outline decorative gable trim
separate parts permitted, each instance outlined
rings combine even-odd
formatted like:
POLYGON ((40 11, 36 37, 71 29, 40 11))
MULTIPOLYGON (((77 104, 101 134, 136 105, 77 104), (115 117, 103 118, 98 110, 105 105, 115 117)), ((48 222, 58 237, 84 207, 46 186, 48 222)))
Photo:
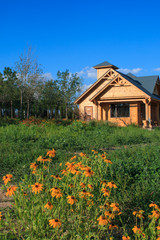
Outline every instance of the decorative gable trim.
POLYGON ((113 69, 109 68, 99 79, 86 90, 81 96, 74 101, 75 104, 78 104, 81 99, 91 90, 103 79, 108 79, 109 80, 114 73, 115 75, 115 71, 113 69), (111 75, 110 73, 111 71, 111 75))
POLYGON ((89 100, 93 102, 93 100, 94 102, 96 97, 97 97, 110 86, 120 87, 121 86, 131 86, 131 85, 135 87, 136 87, 143 92, 143 94, 145 93, 145 97, 146 95, 148 96, 150 95, 146 94, 143 90, 140 89, 135 85, 128 80, 126 79, 118 73, 116 71, 117 75, 108 83, 99 91, 89 100))

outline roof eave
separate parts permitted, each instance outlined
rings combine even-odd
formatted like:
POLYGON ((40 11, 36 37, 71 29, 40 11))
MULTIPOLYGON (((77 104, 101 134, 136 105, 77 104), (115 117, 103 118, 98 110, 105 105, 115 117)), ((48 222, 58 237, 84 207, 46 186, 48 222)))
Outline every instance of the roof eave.
POLYGON ((105 66, 93 66, 94 69, 98 69, 109 68, 117 69, 119 68, 113 65, 107 65, 105 66))

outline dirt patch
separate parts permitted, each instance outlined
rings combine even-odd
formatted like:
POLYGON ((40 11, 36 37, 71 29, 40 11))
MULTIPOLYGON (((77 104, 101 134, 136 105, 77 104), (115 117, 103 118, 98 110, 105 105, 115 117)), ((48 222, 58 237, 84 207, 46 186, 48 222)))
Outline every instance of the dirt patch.
POLYGON ((5 191, 4 193, 0 187, 0 208, 2 208, 11 207, 13 203, 13 199, 12 199, 9 197, 7 197, 5 191))
POLYGON ((12 207, 12 202, 0 202, 0 209, 3 208, 12 207))

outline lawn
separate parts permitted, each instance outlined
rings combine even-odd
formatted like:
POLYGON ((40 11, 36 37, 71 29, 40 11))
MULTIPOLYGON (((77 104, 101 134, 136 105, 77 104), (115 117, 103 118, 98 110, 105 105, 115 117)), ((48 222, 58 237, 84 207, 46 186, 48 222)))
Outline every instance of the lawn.
POLYGON ((114 181, 118 188, 112 199, 119 204, 123 211, 122 220, 128 229, 136 223, 131 212, 141 209, 145 211, 145 217, 150 212, 149 205, 153 201, 159 204, 160 194, 159 186, 160 182, 160 163, 159 159, 160 151, 160 131, 157 129, 150 131, 133 126, 122 128, 108 125, 108 123, 98 122, 100 123, 92 122, 85 123, 77 121, 71 123, 47 121, 49 122, 41 122, 36 124, 32 123, 22 123, 12 122, 12 124, 1 124, 0 133, 0 182, 2 185, 2 177, 6 174, 13 174, 15 184, 22 181, 25 175, 29 176, 30 172, 29 168, 30 163, 34 162, 40 155, 44 156, 48 150, 55 149, 56 155, 53 160, 53 165, 51 169, 52 174, 56 174, 60 169, 59 164, 67 162, 72 156, 77 155, 82 152, 91 155, 93 149, 101 154, 105 151, 108 157, 113 163, 106 171, 104 167, 101 170, 107 181, 114 181))

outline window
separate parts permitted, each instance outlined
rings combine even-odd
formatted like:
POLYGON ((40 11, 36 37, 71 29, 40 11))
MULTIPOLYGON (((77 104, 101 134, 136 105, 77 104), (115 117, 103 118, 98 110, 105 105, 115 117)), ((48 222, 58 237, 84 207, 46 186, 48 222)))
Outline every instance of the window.
POLYGON ((145 108, 145 104, 143 103, 141 103, 141 119, 144 120, 146 119, 145 108))
POLYGON ((111 104, 111 118, 120 117, 128 117, 130 116, 129 105, 128 103, 123 103, 119 104, 111 104))

